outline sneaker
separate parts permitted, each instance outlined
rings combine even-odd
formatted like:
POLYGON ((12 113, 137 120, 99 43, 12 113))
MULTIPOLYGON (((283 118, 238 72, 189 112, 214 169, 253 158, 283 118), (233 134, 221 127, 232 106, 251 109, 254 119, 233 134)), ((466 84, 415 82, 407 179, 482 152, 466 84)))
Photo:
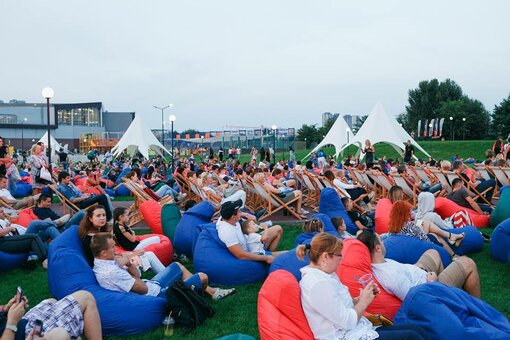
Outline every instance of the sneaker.
POLYGON ((301 209, 301 213, 302 215, 306 215, 309 214, 309 211, 305 210, 306 209, 301 209))
POLYGON ((216 301, 220 300, 231 294, 235 292, 235 288, 226 289, 216 288, 216 290, 214 294, 212 295, 212 299, 216 301))
POLYGON ((29 257, 28 255, 27 261, 34 261, 38 260, 38 256, 36 255, 30 255, 29 257))
POLYGON ((268 220, 270 221, 267 221, 260 224, 262 224, 269 228, 270 227, 273 225, 272 221, 268 220))

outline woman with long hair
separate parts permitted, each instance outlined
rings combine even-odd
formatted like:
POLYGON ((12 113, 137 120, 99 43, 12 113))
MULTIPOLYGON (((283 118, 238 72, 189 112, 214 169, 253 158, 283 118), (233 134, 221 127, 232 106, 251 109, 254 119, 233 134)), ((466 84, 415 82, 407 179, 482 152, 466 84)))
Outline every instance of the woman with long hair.
POLYGON ((48 162, 47 158, 44 153, 44 147, 39 144, 34 144, 31 149, 31 156, 29 157, 27 162, 31 169, 32 185, 34 195, 35 194, 40 193, 44 184, 40 181, 38 177, 43 167, 47 169, 49 168, 48 162))
POLYGON ((86 213, 84 217, 80 223, 78 233, 81 240, 84 253, 88 263, 92 268, 94 263, 94 258, 90 246, 91 241, 92 237, 95 233, 102 232, 107 232, 108 228, 105 208, 101 205, 94 205, 86 208, 86 213))
POLYGON ((436 235, 438 240, 448 252, 452 256, 456 255, 449 246, 459 246, 464 237, 464 233, 460 234, 453 234, 440 228, 433 223, 427 220, 421 220, 418 222, 412 221, 411 204, 406 201, 400 200, 395 203, 391 210, 388 225, 390 234, 401 234, 417 238, 425 241, 432 242, 426 234, 432 234, 436 235), (443 239, 443 238, 448 240, 448 245, 443 239))
POLYGON ((331 234, 325 233, 320 233, 312 238, 311 244, 301 245, 296 248, 297 257, 302 260, 308 253, 311 263, 301 269, 302 278, 299 284, 301 288, 301 301, 304 312, 315 339, 363 339, 367 340, 374 339, 425 339, 424 330, 417 326, 408 326, 404 325, 374 328, 370 321, 362 315, 380 290, 372 279, 364 288, 360 289, 359 297, 353 299, 350 294, 348 288, 341 283, 336 272, 342 258, 341 252, 343 247, 342 241, 331 234))
POLYGON ((365 155, 365 161, 367 164, 372 163, 374 163, 374 159, 375 149, 373 145, 371 143, 369 139, 366 139, 365 142, 365 147, 363 148, 363 152, 365 155))

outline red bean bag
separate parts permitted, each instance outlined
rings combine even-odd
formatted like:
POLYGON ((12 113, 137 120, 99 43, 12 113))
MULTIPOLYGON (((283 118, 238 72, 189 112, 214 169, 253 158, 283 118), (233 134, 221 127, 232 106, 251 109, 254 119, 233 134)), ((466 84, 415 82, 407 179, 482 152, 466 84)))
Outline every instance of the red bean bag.
POLYGON ((75 177, 74 181, 75 185, 79 187, 84 185, 87 179, 87 177, 86 176, 80 177, 76 176, 78 177, 75 177))
MULTIPOLYGON (((352 297, 359 297, 359 291, 362 285, 355 279, 369 273, 373 275, 371 264, 370 254, 367 247, 362 243, 355 239, 346 239, 343 243, 343 247, 342 254, 343 258, 337 271, 337 274, 344 285, 348 287, 352 297)), ((396 297, 385 291, 374 275, 374 282, 378 285, 380 292, 366 310, 366 312, 374 314, 382 314, 390 318, 394 317, 401 305, 401 301, 396 297)))
MULTIPOLYGON (((150 251, 154 253, 162 263, 163 265, 168 266, 172 262, 174 253, 173 246, 169 238, 163 235, 149 234, 144 235, 140 235, 136 236, 136 240, 140 241, 146 238, 154 236, 160 236, 160 244, 153 244, 145 248, 145 251, 150 251)), ((127 251, 117 245, 115 248, 116 253, 123 253, 127 251)))
POLYGON ((16 223, 17 224, 22 226, 28 229, 28 225, 34 220, 40 220, 35 214, 32 209, 24 209, 18 213, 18 217, 16 223))
POLYGON ((480 228, 488 227, 489 225, 490 215, 486 215, 480 214, 473 210, 460 206, 454 202, 446 198, 442 197, 435 198, 435 210, 443 219, 451 216, 461 210, 467 211, 472 222, 475 227, 480 228))
POLYGON ((388 233, 389 215, 393 204, 389 198, 383 198, 378 201, 375 212, 375 229, 378 234, 388 233))
POLYGON ((161 219, 161 213, 162 207, 157 202, 153 201, 145 201, 140 206, 140 210, 143 216, 145 221, 152 231, 153 233, 158 234, 163 234, 162 224, 161 219))
POLYGON ((257 311, 259 330, 261 340, 270 339, 315 339, 312 333, 301 305, 300 288, 296 278, 290 273, 284 270, 276 270, 269 275, 259 291, 257 311))

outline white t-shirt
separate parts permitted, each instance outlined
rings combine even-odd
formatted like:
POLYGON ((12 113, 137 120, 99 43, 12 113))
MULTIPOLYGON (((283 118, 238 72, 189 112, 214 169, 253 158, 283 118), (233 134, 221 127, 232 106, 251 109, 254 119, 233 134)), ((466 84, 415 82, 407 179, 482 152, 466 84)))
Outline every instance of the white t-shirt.
POLYGON ((408 264, 402 264, 387 258, 385 263, 373 263, 372 267, 374 274, 379 282, 386 291, 396 296, 403 301, 405 298, 409 290, 413 287, 427 282, 427 277, 428 273, 414 265, 408 264))
POLYGON ((349 193, 345 190, 349 189, 353 189, 357 187, 357 186, 352 184, 348 184, 343 182, 337 178, 336 177, 333 181, 333 183, 334 185, 342 190, 344 190, 348 197, 350 197, 349 193))
POLYGON ((364 317, 358 319, 352 298, 347 288, 340 282, 336 273, 328 274, 319 269, 313 268, 306 266, 300 270, 302 274, 302 278, 300 282, 302 307, 315 339, 338 339, 353 340, 364 339, 368 340, 378 338, 378 334, 375 332, 371 322, 364 317))
MULTIPOLYGON (((104 260, 95 258, 94 261, 94 266, 93 271, 100 286, 106 289, 115 291, 126 292, 130 292, 135 282, 135 280, 126 269, 120 268, 114 260, 104 260)), ((148 292, 144 295, 156 296, 161 292, 161 288, 157 282, 148 280, 143 280, 147 286, 148 292)))
POLYGON ((9 200, 15 200, 15 199, 12 195, 8 189, 4 188, 5 189, 0 189, 0 197, 5 198, 9 200))
POLYGON ((216 223, 216 227, 220 240, 225 244, 227 248, 232 246, 238 244, 247 252, 249 252, 248 245, 247 247, 246 239, 243 233, 239 222, 236 223, 236 225, 231 225, 230 223, 223 221, 221 216, 216 223))
POLYGON ((261 235, 257 233, 251 233, 247 235, 245 235, 245 236, 248 249, 249 252, 259 254, 265 254, 264 244, 261 241, 261 235))

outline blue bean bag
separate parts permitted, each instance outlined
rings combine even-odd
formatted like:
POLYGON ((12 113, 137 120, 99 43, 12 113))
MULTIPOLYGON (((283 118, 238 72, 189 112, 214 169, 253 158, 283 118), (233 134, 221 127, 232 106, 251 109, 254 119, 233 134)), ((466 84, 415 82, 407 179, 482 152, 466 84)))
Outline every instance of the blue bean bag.
POLYGON ((336 230, 331 220, 331 217, 325 214, 321 213, 316 213, 311 216, 311 218, 317 218, 321 220, 324 226, 324 232, 330 233, 331 234, 337 237, 341 238, 341 237, 336 230))
POLYGON ((108 336, 122 336, 146 332, 160 326, 165 315, 166 299, 157 297, 107 290, 99 286, 92 270, 85 259, 81 242, 78 237, 78 226, 73 226, 63 233, 50 244, 49 251, 49 257, 48 282, 51 294, 58 299, 79 290, 86 290, 94 295, 100 315, 103 335, 108 336))
POLYGON ((438 251, 441 257, 444 267, 448 266, 451 262, 451 259, 447 251, 443 248, 435 244, 406 235, 389 235, 384 239, 384 243, 386 250, 386 258, 389 258, 401 263, 414 264, 416 263, 424 252, 429 249, 434 249, 438 251))
POLYGON ((490 246, 490 252, 492 257, 497 260, 502 262, 506 262, 510 263, 510 217, 499 224, 494 230, 491 237, 490 246))
POLYGON ((115 195, 115 191, 113 189, 105 188, 104 190, 106 194, 107 194, 111 197, 114 197, 115 195))
POLYGON ((319 212, 328 215, 330 218, 335 217, 342 217, 346 224, 346 228, 348 232, 354 235, 359 230, 350 218, 337 193, 333 188, 323 188, 320 197, 319 212))
POLYGON ((25 197, 31 195, 32 191, 32 185, 28 183, 19 181, 21 182, 16 183, 15 190, 14 190, 11 192, 12 196, 17 197, 15 198, 21 197, 25 197))
POLYGON ((21 266, 22 264, 26 262, 28 257, 28 253, 16 254, 11 254, 3 252, 0 252, 0 272, 5 272, 16 268, 21 266))
POLYGON ((238 285, 256 282, 264 280, 268 273, 268 265, 263 262, 237 259, 231 254, 223 242, 219 238, 214 222, 200 226, 202 229, 197 240, 193 257, 194 268, 196 272, 203 272, 207 274, 211 283, 223 285, 238 285))
POLYGON ((208 202, 201 202, 184 213, 176 227, 173 242, 174 248, 177 253, 186 255, 190 258, 193 254, 193 242, 196 227, 202 224, 210 223, 214 212, 214 207, 208 202))
POLYGON ((115 191, 115 196, 130 196, 131 193, 128 188, 121 184, 120 187, 119 185, 115 191))
POLYGON ((407 295, 400 309, 393 320, 396 324, 411 324, 424 327, 431 339, 468 339, 472 340, 499 339, 510 339, 510 324, 504 315, 488 304, 481 300, 471 296, 462 290, 457 288, 444 285, 438 282, 414 286, 407 295))
MULTIPOLYGON (((270 267, 269 272, 270 273, 281 269, 287 271, 293 275, 299 282, 301 279, 301 274, 300 269, 305 266, 309 265, 310 261, 309 257, 307 254, 303 260, 298 260, 296 253, 296 249, 294 248, 283 254, 275 258, 270 267)), ((311 238, 303 243, 304 244, 310 243, 311 238)))
POLYGON ((467 227, 448 229, 445 231, 450 232, 453 234, 459 234, 464 233, 465 235, 459 247, 451 246, 451 247, 455 254, 462 256, 481 251, 483 247, 484 240, 481 234, 476 227, 472 226, 465 226, 467 227))
POLYGON ((30 173, 24 170, 19 170, 19 173, 20 177, 29 177, 31 176, 30 173))

